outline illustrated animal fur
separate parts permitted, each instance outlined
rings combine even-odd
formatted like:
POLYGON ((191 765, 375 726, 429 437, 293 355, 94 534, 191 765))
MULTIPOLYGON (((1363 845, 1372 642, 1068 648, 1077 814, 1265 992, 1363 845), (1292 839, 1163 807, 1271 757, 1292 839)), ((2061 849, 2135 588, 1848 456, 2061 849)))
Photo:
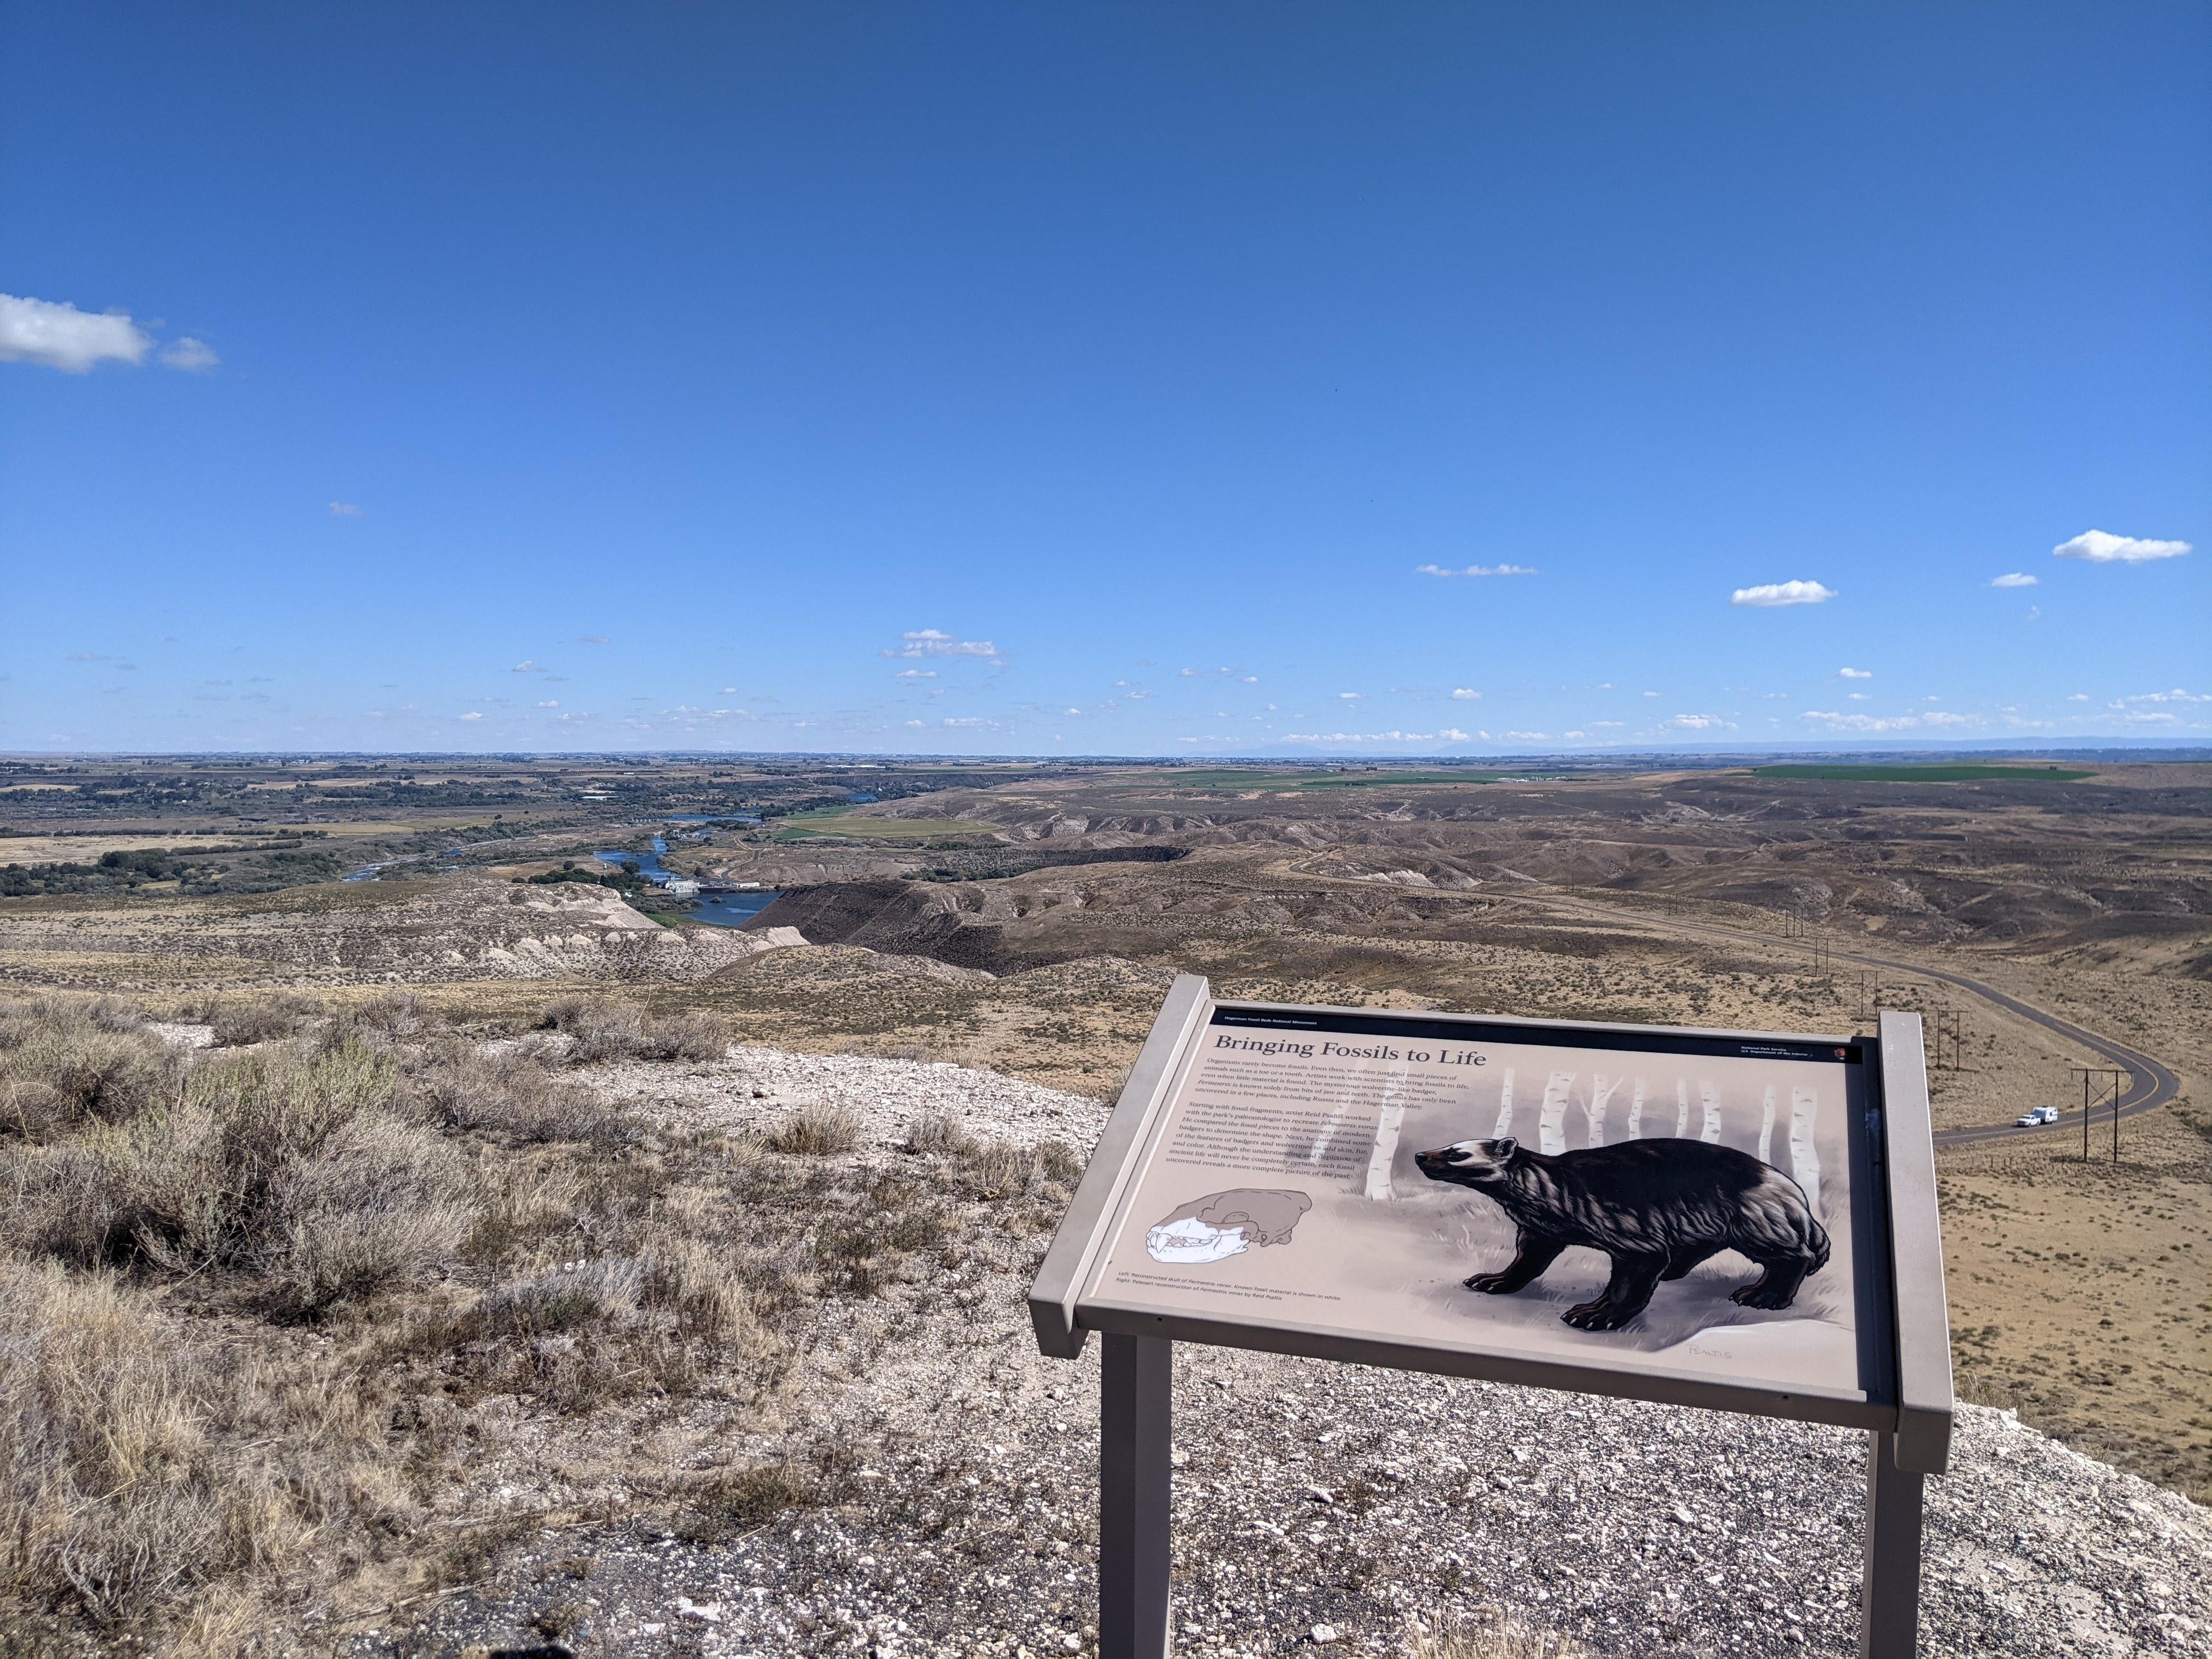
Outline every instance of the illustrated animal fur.
POLYGON ((1710 1256, 1732 1248, 1763 1268, 1760 1279, 1732 1292, 1736 1304, 1762 1310, 1789 1308, 1803 1280, 1829 1261, 1830 1240, 1797 1184, 1781 1171, 1741 1151, 1695 1140, 1660 1137, 1547 1155, 1530 1152, 1511 1138, 1468 1140, 1416 1155, 1417 1166, 1431 1180, 1468 1186, 1498 1204, 1516 1227, 1516 1256, 1503 1271, 1474 1274, 1464 1282, 1468 1289, 1492 1294, 1515 1293, 1536 1280, 1567 1247, 1579 1245, 1605 1251, 1611 1260, 1611 1277, 1601 1296, 1569 1309, 1561 1317, 1571 1327, 1593 1331, 1620 1329, 1645 1310, 1658 1283, 1681 1279, 1710 1256))

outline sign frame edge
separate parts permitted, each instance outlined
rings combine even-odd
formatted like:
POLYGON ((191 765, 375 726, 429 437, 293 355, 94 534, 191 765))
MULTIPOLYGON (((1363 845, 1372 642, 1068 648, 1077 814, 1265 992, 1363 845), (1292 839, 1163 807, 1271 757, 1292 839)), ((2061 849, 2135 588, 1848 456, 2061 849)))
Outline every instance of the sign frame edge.
POLYGON ((1088 1334, 1076 1321, 1076 1303, 1135 1161, 1132 1155, 1166 1099, 1186 1050, 1213 1005, 1208 981, 1202 975, 1177 975, 1101 1135, 1028 1292, 1029 1309, 1040 1351, 1048 1357, 1073 1359, 1081 1354, 1088 1334))

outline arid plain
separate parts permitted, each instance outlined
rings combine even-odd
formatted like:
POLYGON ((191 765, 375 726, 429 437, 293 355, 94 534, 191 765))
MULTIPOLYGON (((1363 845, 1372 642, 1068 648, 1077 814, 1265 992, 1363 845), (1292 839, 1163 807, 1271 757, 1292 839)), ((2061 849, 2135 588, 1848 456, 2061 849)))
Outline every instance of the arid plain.
MULTIPOLYGON (((879 1297, 915 1262, 948 1262, 942 1236, 981 1224, 1006 1243, 1011 1284, 1080 1165, 1082 1126, 1024 1145, 936 1122, 921 1137, 934 1183, 905 1244, 822 1237, 765 1172, 815 1156, 795 1180, 813 1207, 882 1198, 884 1176, 836 1164, 852 1138, 804 1088, 767 1081, 745 1091, 776 1111, 740 1133, 713 1115, 739 1049, 944 1062, 1073 1095, 1110 1100, 1174 972, 1206 973, 1224 994, 1289 1000, 1819 1032, 1864 1030, 1878 1007, 1915 1007, 1948 1031, 1932 1079, 1940 1132, 2005 1123, 2031 1105, 2080 1106, 2079 1066, 2106 1063, 2032 1012, 2118 1041, 2179 1075, 2172 1100, 2094 1130, 2085 1162, 2079 1122, 1942 1149, 1942 1194, 1960 1391, 2202 1503, 2212 1485, 2212 765, 2120 761, 1913 766, 1557 769, 424 761, 17 762, 0 769, 0 978, 57 1030, 153 1029, 251 1055, 305 1041, 308 1066, 385 1064, 398 1117, 477 1091, 433 1125, 493 1175, 447 1271, 351 1288, 238 1244, 191 1257, 178 1227, 70 1249, 14 1228, 15 1273, 55 1255, 129 1303, 132 1317, 216 1329, 295 1392, 306 1355, 323 1388, 386 1424, 447 1423, 384 1479, 437 1511, 436 1482, 466 1484, 453 1414, 496 1394, 528 1432, 586 1462, 592 1437, 662 1432, 701 1375, 729 1399, 764 1400, 806 1368, 761 1356, 811 1347, 786 1304, 879 1297), (621 1222, 646 1279, 601 1299, 668 1314, 658 1334, 595 1371, 544 1360, 534 1380, 489 1376, 488 1310, 523 1279, 557 1301, 568 1238, 548 1216, 599 1206, 621 1222), (674 1223, 742 1197, 815 1253, 809 1277, 744 1259, 781 1286, 727 1285, 674 1223), (665 868, 715 890, 781 894, 741 929, 701 926, 690 905, 595 855, 648 849, 659 833, 665 868), (748 1296, 749 1360, 713 1358, 748 1296), (522 1090, 481 1076, 504 1053, 541 1080, 522 1090), (2027 1014, 1937 975, 1948 972, 2002 992, 2027 1014)), ((197 1589, 81 1595, 92 1622, 61 1617, 57 1641, 120 1627, 240 1638, 274 1615, 210 1566, 197 1589)), ((425 1577, 416 1551, 364 1545, 315 1579, 335 1632, 477 1572, 508 1534, 486 1534, 425 1577)), ((121 1127, 38 1127, 21 1080, 0 1140, 18 1190, 58 1206, 58 1162, 116 1160, 121 1127)), ((793 1486, 715 1497, 735 1520, 854 1489, 836 1453, 785 1450, 793 1486)), ((623 1500, 713 1531, 712 1502, 672 1478, 623 1500)))

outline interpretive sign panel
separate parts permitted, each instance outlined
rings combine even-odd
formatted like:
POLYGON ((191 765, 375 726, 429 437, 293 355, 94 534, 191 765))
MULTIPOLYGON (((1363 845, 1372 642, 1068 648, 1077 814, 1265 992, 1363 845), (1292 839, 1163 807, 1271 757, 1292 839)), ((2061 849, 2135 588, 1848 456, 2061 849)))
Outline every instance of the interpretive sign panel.
POLYGON ((1896 1311, 1875 1041, 1585 1024, 1217 1001, 1198 994, 1138 1101, 1126 1096, 1109 1139, 1114 1168, 1091 1172, 1033 1295, 1041 1340, 1061 1352, 1086 1328, 1164 1334, 1883 1428, 1899 1425, 1896 1311))
POLYGON ((1860 1652, 1876 1659, 1913 1653, 1923 1476, 1945 1468, 1953 1406, 1924 1066, 1917 1016, 1884 1013, 1877 1036, 1774 1035, 1218 1001, 1188 975, 1173 988, 1030 1292, 1032 1319, 1043 1352, 1073 1358, 1091 1329, 1102 1332, 1101 1651, 1109 1659, 1159 1659, 1167 1652, 1170 1343, 1184 1340, 1856 1425, 1869 1430, 1869 1527, 1860 1652))
POLYGON ((1849 1104, 1863 1067, 1853 1046, 1652 1037, 1633 1048, 1553 1034, 1407 1018, 1217 1007, 1155 1128, 1081 1302, 1092 1307, 1284 1321, 1343 1335, 1546 1356, 1865 1398, 1854 1291, 1849 1104))

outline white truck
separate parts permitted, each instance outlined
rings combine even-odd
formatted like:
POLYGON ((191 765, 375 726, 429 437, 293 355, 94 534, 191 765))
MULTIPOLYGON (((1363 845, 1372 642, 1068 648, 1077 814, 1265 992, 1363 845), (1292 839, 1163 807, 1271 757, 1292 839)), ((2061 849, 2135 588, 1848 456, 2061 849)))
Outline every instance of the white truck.
POLYGON ((2015 1119, 2015 1127, 2037 1127, 2055 1123, 2058 1121, 2059 1112, 2057 1107, 2046 1105, 2033 1108, 2015 1119))

